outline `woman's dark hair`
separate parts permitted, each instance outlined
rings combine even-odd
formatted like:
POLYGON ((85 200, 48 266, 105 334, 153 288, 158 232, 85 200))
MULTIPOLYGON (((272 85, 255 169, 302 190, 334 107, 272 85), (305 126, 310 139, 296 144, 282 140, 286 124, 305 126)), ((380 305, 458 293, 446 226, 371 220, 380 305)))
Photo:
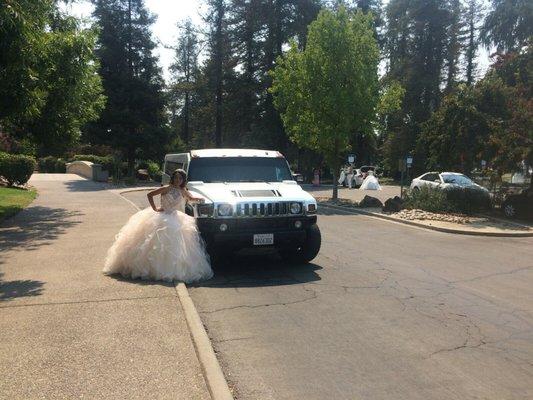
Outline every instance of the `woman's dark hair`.
POLYGON ((186 186, 187 182, 187 176, 186 172, 182 169, 176 169, 172 174, 170 179, 170 183, 173 184, 177 176, 180 175, 182 179, 182 181, 180 185, 181 188, 184 188, 186 186))

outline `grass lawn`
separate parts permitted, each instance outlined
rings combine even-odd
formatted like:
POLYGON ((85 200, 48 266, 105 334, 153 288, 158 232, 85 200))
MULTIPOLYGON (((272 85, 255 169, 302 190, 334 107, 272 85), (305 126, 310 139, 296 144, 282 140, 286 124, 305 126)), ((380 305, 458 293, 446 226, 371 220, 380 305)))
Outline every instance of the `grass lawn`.
POLYGON ((0 222, 9 217, 19 212, 20 211, 34 200, 37 194, 35 190, 31 189, 27 190, 26 189, 14 188, 0 187, 0 222))

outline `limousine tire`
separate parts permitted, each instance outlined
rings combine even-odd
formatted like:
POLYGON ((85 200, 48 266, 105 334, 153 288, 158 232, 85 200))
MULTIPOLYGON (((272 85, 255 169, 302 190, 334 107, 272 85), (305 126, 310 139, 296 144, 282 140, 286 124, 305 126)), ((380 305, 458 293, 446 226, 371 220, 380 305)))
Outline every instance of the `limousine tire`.
POLYGON ((303 264, 308 263, 318 255, 321 245, 321 235, 320 230, 317 224, 312 224, 306 231, 306 237, 305 241, 301 246, 288 248, 280 249, 280 255, 282 259, 290 263, 303 264))

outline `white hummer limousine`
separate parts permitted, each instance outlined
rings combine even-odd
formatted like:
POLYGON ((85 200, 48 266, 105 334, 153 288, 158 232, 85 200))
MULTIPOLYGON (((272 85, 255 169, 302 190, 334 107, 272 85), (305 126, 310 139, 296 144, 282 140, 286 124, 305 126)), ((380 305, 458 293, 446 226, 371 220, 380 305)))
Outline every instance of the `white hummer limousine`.
POLYGON ((186 213, 196 218, 198 227, 212 257, 216 258, 225 252, 251 247, 273 247, 279 250, 280 255, 287 261, 305 263, 311 261, 319 253, 321 242, 320 230, 317 225, 317 204, 315 199, 301 188, 293 178, 288 163, 282 154, 277 151, 242 149, 206 149, 177 154, 166 154, 162 184, 168 184, 173 171, 181 167, 188 173, 188 188, 194 196, 205 198, 205 202, 201 204, 187 204, 186 213))

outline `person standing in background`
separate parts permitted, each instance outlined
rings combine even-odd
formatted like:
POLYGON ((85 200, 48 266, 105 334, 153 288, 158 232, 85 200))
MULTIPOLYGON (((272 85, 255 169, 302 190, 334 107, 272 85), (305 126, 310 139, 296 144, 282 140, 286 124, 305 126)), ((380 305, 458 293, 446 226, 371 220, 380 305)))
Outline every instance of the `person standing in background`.
POLYGON ((346 177, 348 181, 348 188, 351 189, 353 189, 352 188, 354 173, 353 165, 351 164, 350 164, 347 169, 346 177))
POLYGON ((320 170, 318 167, 314 169, 313 174, 313 182, 312 180, 313 186, 320 186, 320 170))

